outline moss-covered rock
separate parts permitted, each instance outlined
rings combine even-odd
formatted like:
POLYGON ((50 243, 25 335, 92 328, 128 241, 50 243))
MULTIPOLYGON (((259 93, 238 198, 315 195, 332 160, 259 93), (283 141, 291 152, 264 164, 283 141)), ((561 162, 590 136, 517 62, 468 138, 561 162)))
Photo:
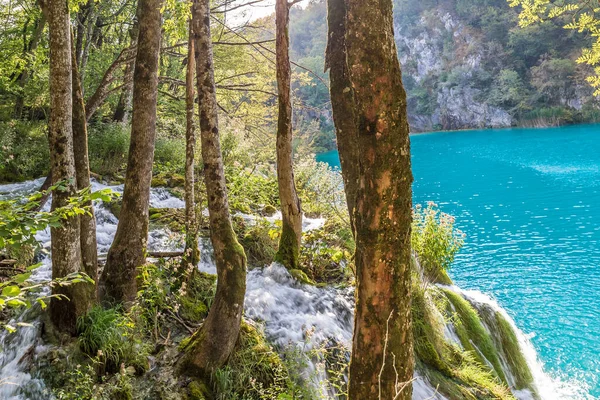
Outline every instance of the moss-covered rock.
POLYGON ((167 188, 183 187, 185 184, 185 177, 182 175, 174 173, 162 173, 152 177, 151 187, 169 187, 167 188))
POLYGON ((182 232, 185 228, 185 212, 183 209, 171 208, 154 208, 150 207, 149 210, 149 216, 150 222, 156 226, 166 227, 175 232, 182 232))
POLYGON ((454 326, 464 348, 473 352, 482 364, 491 366, 496 375, 505 383, 507 383, 506 377, 501 365, 497 349, 492 338, 483 325, 477 312, 471 305, 471 304, 460 295, 450 290, 444 289, 444 292, 457 316, 454 326))
POLYGON ((291 269, 293 270, 289 270, 290 275, 299 282, 302 283, 310 285, 315 285, 316 283, 308 277, 306 273, 303 271, 299 269, 291 269))
POLYGON ((207 384, 199 380, 192 380, 188 385, 188 389, 189 395, 188 400, 212 400, 213 398, 212 392, 207 384))

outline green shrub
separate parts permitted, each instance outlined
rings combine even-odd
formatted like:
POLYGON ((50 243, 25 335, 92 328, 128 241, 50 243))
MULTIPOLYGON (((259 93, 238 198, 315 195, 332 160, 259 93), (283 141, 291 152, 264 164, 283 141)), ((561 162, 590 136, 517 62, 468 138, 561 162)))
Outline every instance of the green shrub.
POLYGON ((330 218, 322 228, 312 230, 303 234, 302 246, 300 253, 300 268, 307 275, 309 279, 318 283, 340 283, 347 282, 352 275, 353 264, 352 257, 354 250, 354 241, 349 226, 334 218, 330 218))
POLYGON ((183 174, 185 170, 185 161, 186 157, 185 152, 186 147, 185 140, 181 139, 165 138, 157 138, 155 146, 153 173, 158 174, 167 172, 172 173, 183 174))
POLYGON ((89 149, 90 169, 94 172, 103 175, 113 176, 124 172, 126 166, 130 139, 130 128, 117 123, 100 123, 89 126, 89 149))
POLYGON ((49 162, 49 147, 46 134, 46 124, 39 122, 11 121, 9 122, 0 122, 0 182, 16 182, 40 177, 48 174, 49 162))
POLYGON ((115 308, 105 309, 99 306, 95 306, 77 321, 78 340, 81 351, 91 357, 96 357, 107 371, 117 371, 121 363, 135 367, 139 371, 145 371, 147 367, 147 348, 137 340, 134 334, 134 325, 131 319, 115 308))
POLYGON ((421 266, 426 277, 433 282, 447 284, 451 283, 447 271, 454 260, 456 254, 460 249, 464 242, 464 234, 454 226, 454 217, 440 211, 435 203, 429 201, 426 208, 416 204, 413 215, 411 242, 412 249, 417 253, 421 266))
POLYGON ((247 226, 244 221, 236 223, 236 226, 240 240, 240 244, 244 247, 249 266, 262 266, 270 264, 274 260, 277 249, 277 234, 278 228, 265 219, 257 219, 255 225, 247 226))
POLYGON ((267 342, 262 331, 257 327, 243 321, 235 349, 226 366, 216 371, 213 377, 213 389, 216 395, 214 400, 271 399, 276 399, 284 395, 287 390, 289 382, 288 373, 280 357, 267 342))

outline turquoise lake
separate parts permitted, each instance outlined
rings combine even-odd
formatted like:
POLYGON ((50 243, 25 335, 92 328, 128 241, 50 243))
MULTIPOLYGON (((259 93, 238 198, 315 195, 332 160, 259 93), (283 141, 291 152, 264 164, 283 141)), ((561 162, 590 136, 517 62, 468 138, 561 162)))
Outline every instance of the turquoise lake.
MULTIPOLYGON (((518 129, 446 132, 411 135, 414 182, 414 203, 437 202, 442 210, 455 216, 459 227, 467 234, 465 245, 458 256, 450 274, 457 285, 466 289, 476 289, 495 297, 508 311, 522 330, 529 335, 547 372, 554 377, 585 387, 592 396, 600 398, 600 124, 544 129, 518 129)), ((317 159, 339 167, 337 152, 318 154, 317 159)))

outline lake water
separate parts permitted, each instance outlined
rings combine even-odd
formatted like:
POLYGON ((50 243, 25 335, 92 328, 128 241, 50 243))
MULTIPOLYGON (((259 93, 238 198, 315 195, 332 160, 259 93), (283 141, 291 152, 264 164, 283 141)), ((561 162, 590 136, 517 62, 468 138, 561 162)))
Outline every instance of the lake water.
MULTIPOLYGON (((431 200, 439 204, 442 210, 455 216, 459 227, 467 234, 465 245, 458 256, 450 274, 457 285, 467 289, 478 289, 495 297, 508 311, 522 330, 529 334, 547 371, 556 378, 586 387, 592 396, 600 398, 600 125, 543 129, 514 129, 431 133, 411 136, 414 182, 414 203, 422 203, 431 200)), ((337 152, 318 154, 317 159, 339 167, 337 152)))

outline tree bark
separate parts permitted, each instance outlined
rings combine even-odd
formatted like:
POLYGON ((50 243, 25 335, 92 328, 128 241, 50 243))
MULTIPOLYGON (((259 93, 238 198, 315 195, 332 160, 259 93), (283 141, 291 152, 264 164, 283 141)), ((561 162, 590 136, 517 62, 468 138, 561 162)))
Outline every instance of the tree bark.
POLYGON ((194 85, 195 67, 196 69, 193 30, 192 22, 190 19, 189 30, 188 50, 186 72, 186 153, 185 176, 185 226, 186 232, 184 265, 191 264, 195 267, 200 260, 200 255, 198 247, 198 219, 196 214, 195 193, 195 178, 194 174, 195 166, 195 145, 194 102, 195 96, 194 85))
MULTIPOLYGON (((75 48, 72 52, 72 93, 73 111, 72 115, 73 141, 74 154, 78 154, 75 158, 75 164, 77 188, 80 190, 91 186, 88 152, 88 140, 87 123, 85 115, 85 108, 77 64, 75 48)), ((96 222, 93 205, 91 200, 84 205, 88 207, 88 213, 79 216, 80 228, 80 241, 83 270, 88 276, 94 280, 95 284, 87 287, 90 302, 95 302, 97 298, 98 268, 96 228, 96 222)))
POLYGON ((278 90, 278 105, 279 103, 277 134, 277 174, 282 216, 282 230, 276 260, 290 269, 298 268, 302 231, 302 214, 300 202, 296 191, 293 168, 292 138, 291 69, 289 57, 289 36, 288 32, 289 20, 289 5, 287 0, 276 0, 276 70, 278 90))
POLYGON ((348 209, 351 226, 354 227, 354 211, 356 194, 358 189, 358 156, 357 127, 355 123, 354 101, 346 58, 346 1, 342 0, 328 0, 328 39, 326 51, 325 70, 330 69, 330 95, 337 141, 338 150, 344 183, 348 209))
POLYGON ((161 36, 161 0, 140 0, 138 4, 138 17, 140 30, 134 77, 132 129, 123 196, 122 208, 115 238, 107 256, 107 261, 101 280, 102 299, 108 302, 129 302, 135 299, 137 291, 136 277, 138 268, 146 262, 145 256, 148 232, 148 217, 149 199, 154 151, 156 123, 158 70, 161 36))
POLYGON ((188 373, 207 377, 226 362, 233 350, 239 334, 246 286, 246 257, 243 249, 238 242, 231 223, 219 136, 214 76, 213 56, 210 29, 210 7, 209 0, 193 0, 192 19, 197 70, 202 156, 203 160, 205 181, 207 189, 211 240, 213 245, 217 270, 217 287, 215 297, 208 315, 201 328, 195 334, 188 347, 184 364, 188 373))
POLYGON ((356 246, 357 294, 354 333, 349 382, 349 399, 412 399, 413 355, 411 324, 410 262, 411 258, 410 242, 412 195, 412 180, 409 132, 406 110, 406 95, 402 84, 393 31, 392 0, 346 0, 346 46, 349 78, 353 91, 357 134, 355 138, 360 154, 351 154, 348 149, 342 150, 349 161, 353 159, 358 167, 358 182, 354 210, 356 246))
MULTIPOLYGON (((65 182, 65 190, 54 190, 52 198, 52 209, 64 206, 68 203, 68 198, 76 193, 76 179, 73 145, 72 109, 71 43, 70 18, 67 2, 60 0, 49 0, 46 5, 46 10, 50 32, 50 103, 49 138, 52 178, 53 183, 65 182)), ((62 221, 62 227, 51 229, 52 271, 53 279, 64 277, 71 273, 82 271, 79 222, 78 217, 71 217, 62 221)), ((86 285, 82 283, 64 287, 58 286, 53 288, 53 294, 66 296, 69 300, 53 299, 50 305, 50 319, 60 331, 74 334, 78 317, 87 311, 89 304, 86 285)))

